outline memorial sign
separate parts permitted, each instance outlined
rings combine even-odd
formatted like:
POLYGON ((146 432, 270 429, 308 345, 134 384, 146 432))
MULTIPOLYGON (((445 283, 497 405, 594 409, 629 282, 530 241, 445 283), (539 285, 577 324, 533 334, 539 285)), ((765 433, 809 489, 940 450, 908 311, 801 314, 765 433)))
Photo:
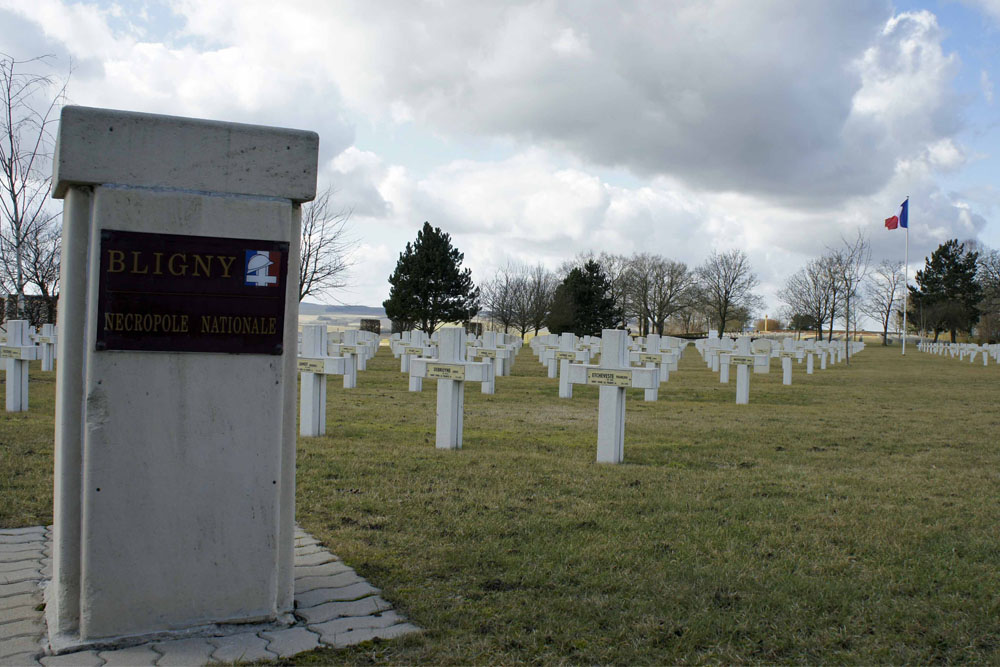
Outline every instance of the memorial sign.
POLYGON ((427 363, 426 377, 436 379, 464 381, 466 378, 466 370, 464 364, 427 363))
POLYGON ((288 242, 137 232, 104 229, 101 233, 101 253, 96 350, 124 350, 282 354, 288 248, 288 242))
POLYGON ((590 385, 624 387, 632 387, 632 372, 627 370, 610 370, 598 368, 587 368, 586 384, 590 385))

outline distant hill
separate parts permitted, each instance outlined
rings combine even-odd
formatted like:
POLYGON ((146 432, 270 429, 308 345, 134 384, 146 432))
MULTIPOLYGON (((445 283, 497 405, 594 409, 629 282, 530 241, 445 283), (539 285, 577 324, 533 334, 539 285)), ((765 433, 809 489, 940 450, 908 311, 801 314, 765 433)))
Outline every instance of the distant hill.
POLYGON ((380 307, 374 307, 359 305, 332 305, 311 303, 302 301, 299 305, 299 310, 300 314, 305 315, 317 316, 322 315, 330 315, 347 316, 351 315, 375 318, 386 318, 384 309, 380 307))

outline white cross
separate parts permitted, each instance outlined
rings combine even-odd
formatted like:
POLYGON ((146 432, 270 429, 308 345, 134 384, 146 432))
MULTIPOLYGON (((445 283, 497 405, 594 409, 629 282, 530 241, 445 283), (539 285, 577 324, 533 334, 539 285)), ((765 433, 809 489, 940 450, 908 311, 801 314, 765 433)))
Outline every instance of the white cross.
POLYGON ((297 361, 298 370, 301 374, 300 428, 301 436, 319 436, 326 432, 326 402, 327 375, 344 375, 347 369, 347 359, 343 357, 330 357, 325 355, 328 337, 326 325, 305 325, 302 334, 302 354, 297 361))
POLYGON ((28 322, 21 320, 7 321, 6 343, 0 346, 0 358, 6 358, 6 411, 11 412, 28 411, 29 401, 28 381, 29 361, 36 359, 38 350, 30 340, 28 334, 28 322))
POLYGON ((487 364, 465 361, 464 327, 445 327, 438 332, 438 359, 412 358, 410 368, 411 375, 437 379, 437 406, 435 442, 438 449, 461 449, 463 437, 464 407, 464 389, 465 381, 483 381, 487 373, 487 364))
POLYGON ((628 332, 618 330, 603 330, 602 335, 601 356, 600 365, 568 364, 567 375, 570 384, 590 384, 599 386, 599 402, 597 462, 618 463, 623 461, 626 387, 649 389, 658 385, 659 375, 657 369, 629 368, 627 357, 628 332))
POLYGON ((646 340, 646 350, 642 352, 629 352, 630 361, 644 363, 646 368, 657 369, 659 377, 659 381, 656 387, 644 390, 644 400, 648 402, 655 402, 658 398, 658 385, 668 381, 670 368, 676 363, 676 354, 670 350, 662 350, 661 345, 663 341, 658 334, 650 334, 646 340))

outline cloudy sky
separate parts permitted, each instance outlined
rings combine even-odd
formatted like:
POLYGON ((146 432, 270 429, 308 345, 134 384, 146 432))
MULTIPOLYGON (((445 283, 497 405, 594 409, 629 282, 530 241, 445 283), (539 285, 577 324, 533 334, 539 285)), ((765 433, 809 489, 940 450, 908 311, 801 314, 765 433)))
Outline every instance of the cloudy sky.
POLYGON ((779 306, 773 295, 788 275, 859 227, 870 235, 876 259, 903 257, 903 231, 887 232, 882 222, 911 197, 910 274, 940 242, 957 236, 1000 248, 1000 0, 883 1, 715 0, 456 2, 193 0, 170 2, 70 2, 63 0, 0 0, 0 51, 19 58, 52 53, 57 70, 73 69, 67 96, 76 104, 312 129, 321 136, 320 187, 333 186, 338 204, 353 210, 351 230, 358 243, 350 288, 330 296, 341 303, 380 305, 398 254, 426 220, 450 233, 478 281, 509 260, 557 266, 581 251, 656 252, 695 267, 714 249, 743 248, 750 254, 772 313, 779 306))

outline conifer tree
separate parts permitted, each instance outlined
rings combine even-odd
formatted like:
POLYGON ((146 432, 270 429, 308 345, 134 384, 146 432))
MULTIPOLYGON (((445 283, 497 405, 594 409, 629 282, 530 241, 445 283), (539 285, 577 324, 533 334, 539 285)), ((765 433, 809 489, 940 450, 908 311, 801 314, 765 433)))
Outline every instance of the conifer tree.
POLYGON ((940 245, 925 262, 925 268, 917 272, 915 278, 918 288, 910 287, 910 303, 909 312, 911 321, 923 323, 925 327, 934 331, 935 342, 942 331, 950 331, 951 342, 955 342, 958 330, 969 332, 979 319, 979 306, 982 296, 982 286, 976 281, 979 253, 966 250, 965 244, 953 239, 940 245))
POLYGON ((393 329, 397 331, 418 327, 430 335, 440 324, 450 322, 460 323, 472 319, 479 311, 479 290, 473 283, 470 269, 460 268, 465 255, 452 247, 450 235, 425 222, 414 243, 407 243, 389 280, 391 286, 389 298, 382 303, 387 316, 393 323, 393 329))
POLYGON ((603 328, 613 328, 620 320, 611 291, 611 283, 596 260, 589 260, 581 267, 574 267, 556 290, 548 320, 548 327, 551 333, 573 332, 576 336, 591 335, 600 335, 603 328))

